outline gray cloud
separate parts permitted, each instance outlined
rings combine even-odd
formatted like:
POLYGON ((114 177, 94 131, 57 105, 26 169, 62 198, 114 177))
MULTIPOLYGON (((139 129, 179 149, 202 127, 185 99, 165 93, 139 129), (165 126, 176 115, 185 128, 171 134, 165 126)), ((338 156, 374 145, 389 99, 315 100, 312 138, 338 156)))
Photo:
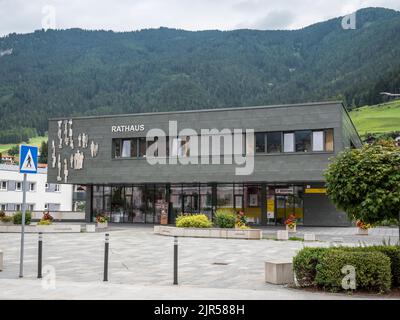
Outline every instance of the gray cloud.
POLYGON ((347 14, 363 7, 385 7, 400 10, 400 0, 394 0, 290 0, 147 0, 5 0, 0 0, 0 35, 5 35, 12 32, 23 33, 30 32, 42 28, 42 21, 47 18, 48 11, 43 12, 43 8, 50 6, 55 10, 55 27, 61 29, 77 27, 87 29, 103 29, 119 31, 127 31, 148 28, 156 28, 161 26, 191 30, 219 29, 228 30, 239 28, 266 29, 297 29, 330 18, 347 14))

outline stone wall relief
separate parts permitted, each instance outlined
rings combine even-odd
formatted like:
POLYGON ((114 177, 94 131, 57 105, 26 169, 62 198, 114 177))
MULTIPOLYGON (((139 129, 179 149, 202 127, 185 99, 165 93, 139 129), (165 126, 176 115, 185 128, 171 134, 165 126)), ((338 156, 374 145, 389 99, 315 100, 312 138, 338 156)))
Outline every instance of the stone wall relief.
MULTIPOLYGON (((56 152, 56 144, 54 140, 52 140, 51 148, 52 168, 57 168, 57 181, 63 181, 67 184, 69 173, 69 169, 81 170, 83 169, 85 157, 83 149, 87 149, 89 144, 89 134, 82 132, 76 136, 77 141, 77 145, 80 149, 64 155, 61 162, 61 154, 56 152), (68 167, 68 161, 69 163, 69 168, 68 167)), ((62 150, 63 145, 68 146, 73 150, 75 146, 74 142, 73 123, 73 119, 61 120, 57 121, 57 126, 58 148, 62 150)), ((89 146, 91 159, 97 157, 99 146, 93 139, 89 146)))

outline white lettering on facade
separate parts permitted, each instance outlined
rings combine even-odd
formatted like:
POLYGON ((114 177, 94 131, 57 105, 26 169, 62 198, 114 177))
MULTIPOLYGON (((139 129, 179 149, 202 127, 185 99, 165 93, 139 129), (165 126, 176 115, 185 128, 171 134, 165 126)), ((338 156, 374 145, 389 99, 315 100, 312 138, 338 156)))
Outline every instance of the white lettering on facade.
POLYGON ((111 126, 111 131, 112 133, 129 132, 138 132, 143 131, 145 130, 145 126, 142 124, 138 124, 140 125, 121 125, 111 126))

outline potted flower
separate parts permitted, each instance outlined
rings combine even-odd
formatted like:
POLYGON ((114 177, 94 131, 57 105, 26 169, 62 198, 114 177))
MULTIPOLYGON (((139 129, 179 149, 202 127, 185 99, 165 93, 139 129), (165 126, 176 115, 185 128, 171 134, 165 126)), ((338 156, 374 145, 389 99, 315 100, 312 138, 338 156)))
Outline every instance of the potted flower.
POLYGON ((372 227, 372 225, 366 223, 361 220, 357 220, 356 223, 356 227, 357 225, 358 230, 357 234, 360 235, 368 235, 368 229, 372 227))
POLYGON ((0 211, 0 225, 12 225, 13 217, 11 216, 7 216, 4 211, 0 211))
POLYGON ((289 217, 285 220, 286 230, 289 232, 296 232, 296 227, 297 221, 295 215, 292 214, 288 216, 289 217))
POLYGON ((236 218, 235 224, 235 228, 242 229, 246 229, 250 228, 246 225, 247 223, 247 219, 244 212, 242 211, 241 211, 237 213, 236 218))
POLYGON ((37 224, 36 228, 40 231, 42 231, 52 224, 52 223, 54 219, 49 212, 48 210, 47 212, 43 212, 43 215, 41 219, 37 224))
POLYGON ((96 216, 97 229, 98 228, 107 228, 108 226, 108 217, 100 214, 96 216))

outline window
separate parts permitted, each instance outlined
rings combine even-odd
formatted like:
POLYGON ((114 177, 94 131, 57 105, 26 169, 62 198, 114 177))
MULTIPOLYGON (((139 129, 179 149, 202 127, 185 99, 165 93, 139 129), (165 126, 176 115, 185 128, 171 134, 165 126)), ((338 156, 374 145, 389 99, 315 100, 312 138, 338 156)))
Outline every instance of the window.
POLYGON ((47 210, 48 210, 49 206, 49 204, 47 203, 44 204, 44 209, 47 210))
POLYGON ((294 133, 284 133, 284 152, 294 152, 294 133))
POLYGON ((0 204, 0 210, 2 211, 6 211, 7 204, 0 204))
POLYGON ((29 204, 29 211, 32 211, 30 212, 34 211, 34 204, 29 204))
POLYGON ((257 133, 255 134, 256 146, 256 153, 265 153, 265 133, 257 133))
POLYGON ((33 192, 36 191, 36 183, 29 183, 29 191, 33 192))
POLYGON ((299 131, 295 131, 295 140, 296 152, 310 152, 311 150, 311 131, 309 130, 303 130, 299 131))
POLYGON ((16 182, 16 191, 21 191, 22 189, 22 182, 16 182))
POLYGON ((0 190, 7 190, 7 181, 1 181, 0 184, 0 190))
POLYGON ((49 183, 45 183, 45 189, 48 189, 49 187, 49 183))
POLYGON ((121 157, 131 157, 131 152, 133 148, 131 148, 131 142, 133 142, 129 139, 130 140, 122 140, 122 150, 121 157))
POLYGON ((55 184, 55 187, 54 191, 56 192, 60 192, 60 185, 59 184, 55 184))
POLYGON ((147 148, 146 143, 146 138, 139 138, 137 139, 138 147, 138 156, 141 157, 146 157, 146 152, 147 148))
POLYGON ((313 146, 312 150, 315 151, 324 151, 324 131, 314 131, 312 140, 313 142, 313 146))
POLYGON ((333 133, 333 129, 326 129, 325 132, 325 151, 333 151, 334 147, 334 140, 333 133))
POLYGON ((21 211, 21 209, 22 205, 20 204, 16 204, 15 209, 17 211, 21 211))
POLYGON ((145 157, 147 148, 146 142, 146 138, 142 137, 143 138, 121 139, 113 139, 113 158, 130 158, 145 157))
POLYGON ((277 153, 281 152, 281 146, 282 142, 281 141, 281 137, 282 133, 280 132, 271 132, 267 133, 267 152, 270 153, 277 153))

